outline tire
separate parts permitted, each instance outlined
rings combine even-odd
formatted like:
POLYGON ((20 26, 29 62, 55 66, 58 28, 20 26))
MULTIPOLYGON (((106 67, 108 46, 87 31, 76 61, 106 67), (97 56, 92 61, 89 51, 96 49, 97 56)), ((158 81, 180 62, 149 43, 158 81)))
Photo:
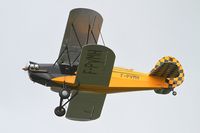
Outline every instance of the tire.
POLYGON ((60 117, 64 116, 66 111, 65 110, 62 106, 57 106, 59 107, 56 107, 54 111, 55 115, 60 117))
POLYGON ((178 94, 176 93, 178 92, 174 91, 172 92, 173 96, 176 96, 178 94))

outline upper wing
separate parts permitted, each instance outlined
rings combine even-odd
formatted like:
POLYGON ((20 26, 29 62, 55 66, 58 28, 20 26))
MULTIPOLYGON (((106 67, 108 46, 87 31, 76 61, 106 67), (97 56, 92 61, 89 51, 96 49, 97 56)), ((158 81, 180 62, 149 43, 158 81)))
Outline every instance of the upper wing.
MULTIPOLYGON (((113 51, 106 47, 99 45, 87 45, 82 50, 80 63, 78 67, 77 75, 76 79, 76 83, 80 84, 80 86, 85 85, 93 86, 94 89, 99 89, 94 86, 107 89, 106 88, 109 84, 111 76, 115 58, 115 53, 114 55, 113 51)), ((105 93, 100 93, 92 92, 87 92, 79 91, 78 95, 71 101, 70 101, 67 112, 66 117, 70 119, 82 121, 80 120, 93 120, 99 118, 101 113, 106 95, 105 93)))
POLYGON ((74 9, 70 12, 67 25, 64 36, 62 44, 60 51, 59 58, 57 62, 58 64, 62 64, 62 63, 70 65, 78 65, 80 60, 79 58, 81 50, 81 48, 89 43, 93 43, 97 44, 101 27, 103 20, 103 19, 100 14, 95 11, 89 9, 79 8, 78 9, 74 9))

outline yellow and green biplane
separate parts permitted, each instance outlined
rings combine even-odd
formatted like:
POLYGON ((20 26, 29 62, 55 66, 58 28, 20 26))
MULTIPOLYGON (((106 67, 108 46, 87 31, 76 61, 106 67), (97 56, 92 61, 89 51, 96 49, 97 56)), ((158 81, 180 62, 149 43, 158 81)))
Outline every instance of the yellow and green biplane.
POLYGON ((32 62, 23 69, 28 72, 30 79, 34 82, 50 87, 52 91, 58 92, 60 99, 59 107, 56 107, 54 111, 57 116, 66 116, 66 118, 73 120, 84 121, 93 120, 99 118, 101 113, 104 102, 107 94, 132 91, 153 90, 159 94, 167 94, 171 92, 176 95, 174 88, 180 85, 184 79, 184 73, 181 64, 173 57, 167 56, 160 59, 150 73, 142 73, 129 69, 114 67, 115 55, 111 49, 105 46, 97 44, 103 20, 102 16, 95 11, 90 9, 79 8, 77 9, 73 9, 70 13, 62 44, 58 58, 54 64, 41 64, 32 62), (67 112, 64 107, 68 104, 67 112))

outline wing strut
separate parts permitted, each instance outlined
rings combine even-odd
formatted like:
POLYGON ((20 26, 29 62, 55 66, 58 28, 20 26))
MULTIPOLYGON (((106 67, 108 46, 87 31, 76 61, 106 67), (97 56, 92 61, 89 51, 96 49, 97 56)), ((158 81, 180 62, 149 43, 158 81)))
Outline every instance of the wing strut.
POLYGON ((72 27, 76 37, 80 47, 82 48, 82 46, 78 37, 77 33, 75 29, 74 24, 72 24, 72 27))
POLYGON ((96 44, 97 44, 97 41, 94 35, 93 30, 96 19, 96 17, 95 15, 94 21, 92 26, 91 33, 96 44))
POLYGON ((99 30, 102 41, 105 47, 105 43, 103 37, 103 36, 100 30, 99 30))
POLYGON ((68 103, 74 98, 78 95, 79 91, 80 90, 76 90, 75 94, 70 97, 62 106, 63 107, 68 103))
POLYGON ((71 68, 72 66, 70 59, 68 47, 68 44, 66 47, 68 59, 69 59, 69 64, 71 68))
POLYGON ((90 35, 89 31, 90 33, 90 28, 91 28, 90 24, 89 24, 87 37, 86 44, 88 44, 89 38, 89 33, 90 35))
POLYGON ((79 54, 72 63, 72 66, 78 58, 79 58, 81 53, 79 53, 79 54))
POLYGON ((96 44, 97 44, 97 41, 92 30, 91 29, 91 33, 93 37, 96 44))

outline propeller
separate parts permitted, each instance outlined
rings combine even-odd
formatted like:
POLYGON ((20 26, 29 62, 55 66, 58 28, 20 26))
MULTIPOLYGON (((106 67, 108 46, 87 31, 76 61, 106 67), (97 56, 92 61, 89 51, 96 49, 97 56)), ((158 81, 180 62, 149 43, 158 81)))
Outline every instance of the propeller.
POLYGON ((39 69, 39 67, 37 63, 30 61, 29 60, 29 64, 25 64, 27 65, 23 68, 22 69, 22 70, 27 71, 31 68, 39 69))
POLYGON ((27 71, 29 70, 29 64, 27 62, 24 68, 22 68, 22 70, 27 71))

